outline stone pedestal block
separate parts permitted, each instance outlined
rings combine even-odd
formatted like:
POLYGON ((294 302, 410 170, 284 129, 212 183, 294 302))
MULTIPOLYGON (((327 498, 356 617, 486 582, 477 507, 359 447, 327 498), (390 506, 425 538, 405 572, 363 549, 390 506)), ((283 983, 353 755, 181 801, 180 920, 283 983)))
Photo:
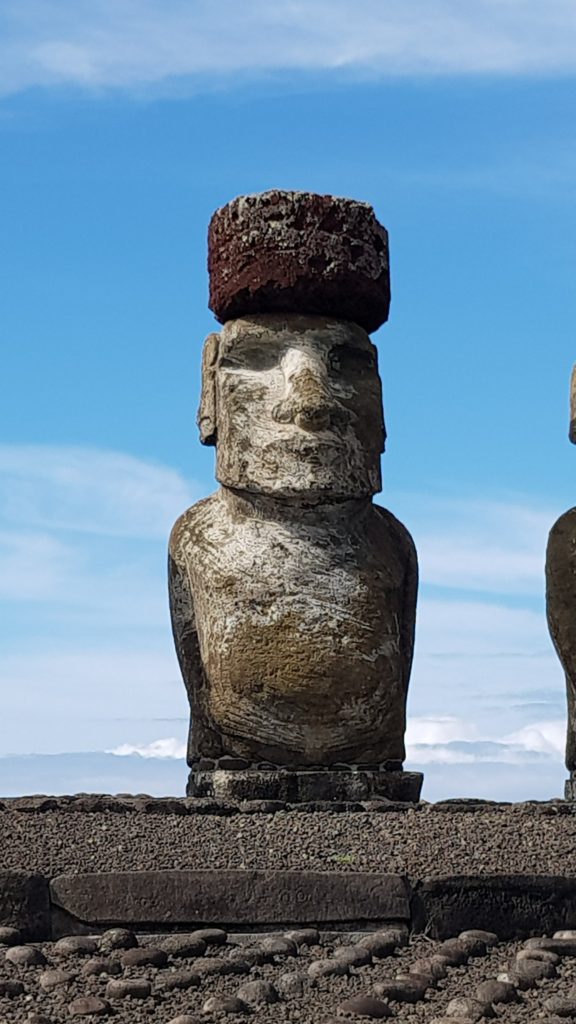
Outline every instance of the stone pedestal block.
POLYGON ((422 774, 402 771, 373 771, 367 770, 345 771, 307 771, 289 770, 269 771, 249 769, 237 770, 191 771, 186 794, 195 797, 210 797, 224 801, 265 800, 276 800, 292 803, 327 801, 353 802, 373 799, 378 797, 396 801, 415 802, 419 800, 423 779, 422 774))
POLYGON ((290 191, 271 190, 263 193, 238 197, 215 213, 209 226, 210 307, 221 322, 255 313, 304 312, 353 321, 371 333, 388 319, 390 292, 387 231, 378 222, 369 204, 332 196, 290 191))

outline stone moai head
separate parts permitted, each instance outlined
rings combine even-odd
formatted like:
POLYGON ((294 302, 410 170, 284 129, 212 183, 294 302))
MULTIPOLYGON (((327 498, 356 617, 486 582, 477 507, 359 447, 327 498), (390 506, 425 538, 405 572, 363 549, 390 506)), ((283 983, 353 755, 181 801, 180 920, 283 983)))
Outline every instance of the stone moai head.
POLYGON ((389 304, 388 238, 369 205, 346 199, 304 193, 272 191, 236 199, 215 213, 209 231, 210 306, 224 326, 220 334, 209 334, 204 347, 201 403, 198 418, 202 443, 217 445, 216 477, 223 486, 252 493, 317 502, 369 497, 381 490, 380 462, 385 436, 377 353, 367 334, 387 319, 389 304))

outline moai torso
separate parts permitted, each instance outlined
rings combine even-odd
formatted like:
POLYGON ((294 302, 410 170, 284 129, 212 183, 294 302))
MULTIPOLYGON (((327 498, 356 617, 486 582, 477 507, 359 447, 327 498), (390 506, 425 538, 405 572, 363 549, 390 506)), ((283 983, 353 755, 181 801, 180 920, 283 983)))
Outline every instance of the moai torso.
MULTIPOLYGON (((572 508, 559 518, 550 531, 546 557, 546 594, 548 623, 553 642, 565 672, 566 679, 568 716, 567 727, 566 766, 572 775, 566 786, 566 798, 576 800, 576 508, 572 508)), ((569 437, 576 444, 576 366, 572 374, 570 394, 571 415, 569 437)))
POLYGON ((208 337, 203 358, 203 390, 199 422, 204 443, 216 443, 219 491, 191 508, 175 523, 170 542, 170 591, 174 636, 191 707, 189 765, 235 758, 250 766, 266 763, 291 768, 353 764, 400 769, 404 756, 405 705, 412 657, 417 579, 416 554, 409 534, 391 513, 371 503, 380 486, 379 458, 385 441, 377 354, 364 328, 383 315, 368 302, 370 287, 358 288, 356 308, 347 278, 350 240, 342 237, 358 217, 373 235, 363 242, 372 261, 372 286, 379 302, 387 307, 387 238, 368 207, 345 200, 294 193, 269 193, 240 199, 217 213, 211 229, 212 306, 225 322, 222 333, 208 337), (250 236, 257 263, 259 234, 268 264, 252 267, 252 291, 244 286, 240 305, 234 282, 217 269, 218 237, 224 235, 231 265, 246 266, 237 249, 250 236), (339 287, 314 262, 320 229, 313 233, 313 273, 307 260, 306 229, 330 215, 336 253, 330 250, 331 234, 320 238, 325 260, 341 263, 339 287), (290 275, 284 262, 298 251, 284 222, 303 244, 290 275), (277 250, 272 253, 269 233, 280 220, 277 250))

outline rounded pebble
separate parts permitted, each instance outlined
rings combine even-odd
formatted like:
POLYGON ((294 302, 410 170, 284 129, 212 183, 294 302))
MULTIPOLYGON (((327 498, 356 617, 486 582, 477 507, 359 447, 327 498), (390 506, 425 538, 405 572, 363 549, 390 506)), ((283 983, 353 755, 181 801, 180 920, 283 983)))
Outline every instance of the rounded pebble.
POLYGON ((171 1019, 167 1024, 198 1024, 198 1018, 195 1018, 187 1014, 183 1014, 171 1019))
POLYGON ((84 962, 81 968, 81 974, 87 977, 104 975, 118 975, 121 971, 121 966, 118 960, 111 957, 95 957, 84 962))
POLYGON ((495 1004, 516 1002, 519 998, 518 992, 514 985, 508 982, 493 980, 486 980, 478 985, 476 989, 475 998, 482 1002, 495 1004))
POLYGON ((246 1012, 248 1008, 237 997, 231 996, 212 996, 205 1001, 202 1008, 204 1013, 238 1014, 246 1012))
POLYGON ((275 956, 298 956, 298 948, 296 942, 284 936, 278 937, 271 936, 264 938, 260 941, 259 945, 262 950, 275 956))
POLYGON ((107 999, 123 999, 128 997, 140 999, 144 999, 149 997, 151 993, 151 983, 144 979, 119 979, 117 980, 110 980, 107 985, 105 994, 107 999))
POLYGON ((409 973, 419 974, 428 977, 434 982, 443 979, 447 976, 447 971, 448 963, 444 957, 433 955, 432 956, 416 960, 409 966, 409 973))
POLYGON ((47 961, 43 953, 39 949, 34 946, 26 945, 14 946, 8 948, 5 954, 5 959, 10 962, 18 966, 36 966, 45 965, 47 961))
POLYGON ((314 983, 313 979, 307 975, 299 972, 285 972, 276 979, 276 987, 279 993, 286 999, 297 998, 302 998, 305 993, 314 983))
POLYGON ((556 954, 548 950, 532 949, 521 949, 516 955, 516 960, 537 960, 537 961, 550 963, 557 967, 561 962, 561 958, 556 954))
POLYGON ((17 929, 12 927, 4 926, 0 928, 0 945, 12 946, 21 944, 22 940, 21 932, 17 929))
POLYGON ((364 947, 357 945, 352 946, 346 946, 338 947, 334 952, 335 957, 342 962, 347 964, 352 967, 363 967, 369 965, 372 961, 372 955, 369 950, 364 947))
POLYGON ((494 1017, 494 1011, 490 1004, 470 997, 456 997, 451 1000, 446 1008, 445 1013, 447 1017, 453 1017, 463 1018, 469 1021, 478 1022, 484 1017, 494 1017))
POLYGON ((192 971, 175 971, 163 975, 162 982, 165 989, 170 990, 176 989, 183 990, 198 987, 201 983, 201 979, 199 975, 192 971))
POLYGON ((496 933, 479 929, 469 929, 460 933, 458 937, 460 939, 466 939, 470 938, 477 939, 483 942, 487 948, 497 945, 499 941, 498 935, 496 933))
POLYGON ((97 941, 89 936, 79 935, 66 936, 55 943, 52 950, 55 955, 72 955, 93 954, 98 950, 97 941))
POLYGON ((437 946, 436 953, 446 958, 449 963, 453 966, 458 966, 466 963, 469 955, 464 945, 457 939, 448 939, 437 946))
POLYGON ((360 995, 352 997, 338 1006, 337 1013, 340 1015, 348 1015, 366 1017, 374 1019, 382 1019, 393 1016, 392 1011, 387 1004, 380 1000, 368 995, 360 995))
POLYGON ((284 934, 284 937, 295 943, 297 947, 318 945, 320 940, 319 931, 314 928, 306 928, 304 929, 298 929, 289 931, 284 934))
POLYGON ((169 936, 162 941, 160 948, 166 953, 174 957, 185 959, 186 958, 192 958, 205 955, 207 944, 203 939, 196 936, 182 934, 169 936))
POLYGON ((110 1006, 107 1001, 93 995, 79 997, 72 1001, 68 1006, 68 1013, 72 1016, 103 1016, 108 1014, 110 1010, 110 1006))
POLYGON ((203 940, 208 946, 213 945, 220 946, 226 944, 228 936, 226 931, 216 928, 205 928, 196 930, 190 934, 189 938, 198 938, 203 940))
POLYGON ((309 977, 315 979, 325 977, 349 975, 349 969, 348 965, 336 959, 320 959, 312 962, 308 968, 308 973, 309 977))
POLYGON ((393 954, 398 945, 395 936, 381 933, 372 933, 359 940, 358 945, 368 950, 374 958, 384 958, 393 954))
POLYGON ((548 978, 552 978, 556 977, 557 973, 556 967, 550 963, 530 959, 528 960, 516 960, 514 964, 509 971, 509 980, 519 988, 524 989, 535 987, 538 981, 548 978))
POLYGON ((566 1018, 572 1018, 576 1016, 576 995, 562 998, 558 996, 552 996, 545 1000, 544 1005, 549 1012, 559 1017, 566 1018))
POLYGON ((38 983, 44 991, 50 991, 61 986, 68 985, 74 980, 74 976, 68 972, 63 971, 59 969, 54 969, 43 972, 38 979, 38 983))
POLYGON ((16 997, 24 993, 24 986, 22 982, 12 979, 0 979, 0 996, 16 997))
POLYGON ((422 1000, 426 993, 426 984, 413 975, 374 983, 373 988, 375 993, 383 998, 400 1002, 413 1004, 422 1000))
POLYGON ((123 949, 127 950, 138 946, 138 941, 134 932, 128 929, 118 927, 109 929, 102 934, 98 941, 99 949, 103 952, 110 952, 114 950, 123 949))
POLYGON ((459 943, 466 952, 469 957, 484 957, 487 953, 487 948, 486 944, 483 940, 471 935, 460 935, 456 941, 459 943))
POLYGON ((278 991, 272 983, 266 980, 258 979, 259 980, 248 981, 240 987, 237 993, 237 998, 249 1006, 254 1007, 278 1002, 279 998, 278 991))
POLYGON ((148 948, 140 947, 127 950, 121 955, 121 962, 124 967, 141 967, 145 966, 160 967, 164 966, 168 960, 167 953, 160 949, 149 947, 148 948))

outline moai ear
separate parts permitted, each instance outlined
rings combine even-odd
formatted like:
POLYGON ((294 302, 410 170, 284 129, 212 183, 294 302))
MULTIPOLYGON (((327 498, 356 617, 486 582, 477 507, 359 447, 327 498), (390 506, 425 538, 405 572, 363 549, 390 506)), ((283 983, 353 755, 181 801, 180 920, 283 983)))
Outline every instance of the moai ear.
POLYGON ((572 367, 572 376, 570 379, 570 430, 569 437, 573 444, 576 444, 576 367, 572 367))
POLYGON ((216 369, 219 351, 220 334, 216 332, 208 335, 204 344, 202 359, 202 380, 200 404, 197 417, 197 421, 200 433, 200 440, 203 445, 217 445, 217 416, 216 383, 216 369))

